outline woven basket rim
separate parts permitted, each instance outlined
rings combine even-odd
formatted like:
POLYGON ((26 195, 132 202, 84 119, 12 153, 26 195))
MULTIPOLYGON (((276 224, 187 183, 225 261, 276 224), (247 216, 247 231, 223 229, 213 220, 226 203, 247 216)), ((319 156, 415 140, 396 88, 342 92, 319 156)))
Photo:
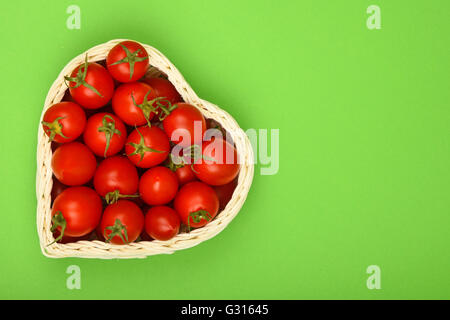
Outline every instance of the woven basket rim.
MULTIPOLYGON (((148 45, 141 43, 148 52, 150 65, 166 75, 186 102, 194 105, 207 117, 218 121, 231 136, 236 146, 241 162, 241 167, 236 188, 230 201, 224 210, 220 211, 215 219, 202 228, 193 230, 189 233, 182 233, 168 241, 143 241, 135 242, 125 245, 115 245, 96 240, 92 241, 81 241, 65 244, 55 243, 49 246, 47 245, 53 241, 53 236, 50 230, 51 220, 51 191, 52 187, 51 154, 51 144, 40 125, 38 131, 36 187, 37 203, 37 229, 42 253, 46 256, 53 258, 74 257, 108 259, 117 258, 144 258, 151 255, 160 254, 170 254, 176 251, 192 247, 215 236, 223 230, 238 213, 244 203, 251 185, 254 173, 253 160, 253 149, 247 136, 232 116, 222 109, 212 103, 198 97, 175 66, 158 50, 148 45)), ((115 39, 91 48, 72 59, 62 70, 52 85, 47 95, 41 115, 40 122, 46 110, 53 104, 61 101, 67 88, 64 82, 64 76, 70 73, 75 67, 84 62, 86 54, 91 62, 104 60, 110 49, 118 43, 129 39, 115 39)))

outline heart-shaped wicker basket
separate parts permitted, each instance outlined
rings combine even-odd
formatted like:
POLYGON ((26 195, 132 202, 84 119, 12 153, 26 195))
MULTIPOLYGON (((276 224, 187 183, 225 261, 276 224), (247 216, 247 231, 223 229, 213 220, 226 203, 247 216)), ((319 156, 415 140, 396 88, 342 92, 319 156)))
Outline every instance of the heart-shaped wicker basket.
MULTIPOLYGON (((153 47, 143 44, 148 53, 151 67, 149 72, 164 73, 173 84, 186 102, 195 106, 203 113, 205 117, 215 119, 230 134, 234 142, 240 158, 241 168, 238 179, 238 184, 230 201, 224 210, 219 213, 215 219, 204 227, 192 231, 188 233, 181 233, 169 241, 144 241, 134 242, 127 245, 115 245, 96 240, 92 241, 80 241, 66 244, 56 243, 49 245, 54 239, 51 229, 51 192, 53 183, 52 176, 51 162, 52 154, 51 145, 40 124, 38 129, 36 190, 37 194, 37 226, 41 249, 45 256, 54 258, 75 257, 108 259, 117 258, 143 258, 147 256, 158 254, 170 254, 178 250, 189 248, 213 237, 223 230, 238 213, 246 198, 253 179, 253 153, 251 144, 247 136, 234 119, 226 112, 217 106, 198 97, 177 69, 166 57, 153 47)), ((41 116, 41 121, 46 110, 52 105, 61 101, 66 91, 67 87, 64 81, 64 76, 70 74, 73 69, 83 63, 87 53, 89 61, 97 61, 104 60, 111 48, 125 39, 116 39, 94 47, 81 54, 68 63, 61 72, 49 90, 41 116)))

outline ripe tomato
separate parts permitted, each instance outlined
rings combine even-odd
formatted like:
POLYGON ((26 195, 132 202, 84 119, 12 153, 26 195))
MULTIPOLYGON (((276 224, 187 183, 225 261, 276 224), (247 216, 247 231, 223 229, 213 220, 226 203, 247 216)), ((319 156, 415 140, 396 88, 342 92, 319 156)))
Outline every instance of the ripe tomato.
POLYGON ((148 69, 149 63, 149 57, 147 52, 143 46, 136 42, 132 41, 122 41, 111 49, 106 59, 106 64, 109 71, 113 78, 120 82, 133 82, 143 77, 148 69))
POLYGON ((196 176, 192 170, 192 165, 186 163, 184 159, 181 155, 175 155, 173 148, 165 165, 176 174, 180 186, 193 181, 197 180, 196 176), (174 161, 175 158, 178 161, 174 161))
POLYGON ((174 207, 180 217, 182 222, 187 225, 189 229, 193 227, 196 228, 204 226, 216 216, 219 209, 219 200, 214 190, 205 183, 194 181, 183 186, 179 191, 174 200, 174 207))
POLYGON ((100 230, 101 230, 106 242, 111 242, 114 244, 126 244, 134 241, 138 238, 144 227, 144 216, 141 209, 132 201, 124 200, 120 200, 106 207, 103 214, 100 225, 100 230))
POLYGON ((132 163, 141 168, 148 168, 162 163, 168 156, 170 149, 170 144, 168 139, 163 130, 155 126, 149 127, 148 126, 136 128, 128 137, 125 148, 125 152, 132 163))
POLYGON ((42 123, 44 131, 49 137, 50 141, 54 141, 60 143, 65 143, 70 142, 78 138, 82 133, 86 124, 86 118, 84 110, 77 104, 72 102, 61 102, 53 105, 45 112, 42 123))
POLYGON ((66 76, 65 79, 68 83, 70 93, 74 100, 82 106, 88 109, 97 109, 107 104, 110 100, 113 94, 114 88, 114 82, 107 70, 99 64, 95 63, 88 63, 86 55, 86 59, 85 63, 75 68, 69 77, 66 76))
POLYGON ((150 121, 154 115, 155 106, 157 99, 156 93, 148 84, 141 82, 133 82, 120 85, 115 92, 112 99, 112 106, 115 113, 127 124, 133 126, 139 126, 147 124, 150 126, 150 121))
POLYGON ((145 216, 145 230, 148 235, 154 239, 164 241, 168 240, 172 238, 178 234, 180 226, 180 220, 175 210, 169 207, 165 206, 156 206, 148 210, 145 216))
POLYGON ((178 167, 175 172, 176 175, 178 179, 180 185, 183 185, 189 182, 191 182, 197 180, 197 179, 193 171, 191 165, 185 165, 181 167, 178 167))
POLYGON ((97 163, 95 157, 88 147, 78 142, 72 142, 70 143, 64 144, 57 148, 53 154, 51 163, 54 175, 62 183, 68 186, 75 186, 85 184, 93 177, 97 163))
MULTIPOLYGON (((159 77, 147 78, 143 79, 143 81, 152 87, 157 97, 162 97, 165 98, 159 102, 165 107, 169 107, 169 104, 172 105, 182 101, 181 97, 176 89, 170 81, 164 78, 159 77)), ((158 107, 157 113, 160 114, 161 111, 158 107)))
POLYGON ((202 141, 204 133, 206 130, 206 122, 201 112, 195 106, 185 103, 178 103, 174 109, 163 119, 163 127, 169 138, 173 142, 183 147, 188 147, 195 144, 199 145, 202 141), (184 135, 189 134, 188 137, 184 135))
POLYGON ((111 156, 119 152, 123 147, 127 137, 126 128, 122 121, 115 115, 110 113, 96 113, 88 119, 85 131, 83 137, 85 143, 97 156, 104 157, 111 156))
POLYGON ((235 189, 238 183, 238 179, 236 177, 234 180, 229 183, 222 185, 213 187, 219 199, 219 210, 223 210, 228 203, 231 199, 235 189))
POLYGON ((73 237, 81 237, 88 234, 94 230, 98 224, 100 220, 102 212, 102 201, 95 191, 87 187, 81 186, 83 187, 74 187, 68 188, 56 197, 52 209, 52 219, 53 225, 51 231, 59 230, 60 235, 55 241, 57 241, 64 236, 73 237))
POLYGON ((177 192, 178 188, 178 180, 175 174, 169 169, 165 167, 159 166, 150 169, 145 172, 141 177, 139 184, 139 192, 144 202, 150 205, 160 205, 165 204, 171 201, 175 196, 177 192))
POLYGON ((101 162, 96 171, 94 177, 94 185, 95 189, 100 196, 104 197, 108 203, 113 203, 122 198, 132 197, 137 192, 139 180, 138 173, 136 167, 132 164, 128 158, 121 156, 115 156, 106 159, 101 162))
POLYGON ((199 157, 195 162, 193 166, 193 170, 196 176, 202 181, 208 184, 216 186, 226 184, 232 181, 238 175, 240 168, 237 152, 233 145, 220 138, 216 138, 202 144, 202 157, 199 157))

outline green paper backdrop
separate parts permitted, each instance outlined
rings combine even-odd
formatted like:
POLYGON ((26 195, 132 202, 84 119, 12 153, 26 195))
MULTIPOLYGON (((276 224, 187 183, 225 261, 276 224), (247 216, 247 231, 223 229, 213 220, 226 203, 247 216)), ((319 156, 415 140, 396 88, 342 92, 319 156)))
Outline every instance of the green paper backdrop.
POLYGON ((134 1, 125 5, 123 1, 17 1, 4 1, 0 13, 1 64, 1 165, 0 298, 87 299, 96 298, 157 299, 339 299, 450 298, 450 217, 449 126, 450 122, 449 57, 450 1, 373 0, 323 1, 312 0, 272 1, 207 0, 134 1), (48 259, 40 253, 35 220, 36 202, 35 189, 37 128, 45 96, 55 78, 70 59, 92 46, 116 38, 130 38, 152 45, 165 54, 179 69, 200 97, 217 104, 232 114, 243 128, 280 129, 280 168, 276 175, 262 176, 258 164, 248 198, 240 213, 222 233, 199 246, 170 255, 153 256, 143 260, 48 259), (67 267, 76 264, 82 269, 81 291, 66 289, 67 267), (66 8, 74 3, 81 8, 81 30, 68 30, 66 8), (381 290, 369 290, 366 285, 368 265, 378 265, 381 270, 381 290), (368 5, 381 7, 381 30, 369 30, 366 25, 368 5))

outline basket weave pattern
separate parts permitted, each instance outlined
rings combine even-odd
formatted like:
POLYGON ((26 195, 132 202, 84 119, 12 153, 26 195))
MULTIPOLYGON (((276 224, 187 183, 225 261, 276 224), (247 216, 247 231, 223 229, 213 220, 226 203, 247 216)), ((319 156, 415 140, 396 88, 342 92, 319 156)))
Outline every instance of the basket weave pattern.
MULTIPOLYGON (((127 245, 118 245, 110 244, 100 241, 81 241, 65 244, 55 243, 48 246, 54 239, 51 229, 51 193, 53 181, 52 177, 51 160, 52 156, 51 145, 40 124, 38 132, 36 192, 37 196, 37 228, 42 252, 46 256, 55 258, 70 257, 98 258, 102 259, 123 258, 143 258, 147 256, 158 254, 170 254, 177 250, 189 248, 213 237, 223 230, 238 213, 245 200, 253 178, 253 152, 249 139, 233 118, 226 112, 215 105, 198 97, 177 69, 166 57, 153 47, 143 44, 148 53, 153 73, 158 71, 164 73, 177 89, 184 101, 195 106, 203 113, 206 118, 211 118, 220 123, 225 130, 229 132, 234 142, 240 158, 241 166, 237 185, 232 198, 224 210, 220 212, 216 218, 205 226, 187 233, 182 233, 167 241, 146 241, 134 242, 127 245)), ((109 50, 124 39, 117 39, 94 47, 81 54, 68 63, 58 76, 49 90, 41 116, 41 121, 46 110, 52 105, 61 101, 67 88, 64 82, 64 76, 70 74, 74 68, 83 63, 87 53, 90 62, 105 60, 109 50)))

